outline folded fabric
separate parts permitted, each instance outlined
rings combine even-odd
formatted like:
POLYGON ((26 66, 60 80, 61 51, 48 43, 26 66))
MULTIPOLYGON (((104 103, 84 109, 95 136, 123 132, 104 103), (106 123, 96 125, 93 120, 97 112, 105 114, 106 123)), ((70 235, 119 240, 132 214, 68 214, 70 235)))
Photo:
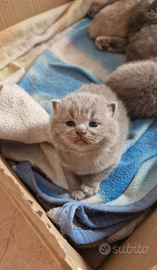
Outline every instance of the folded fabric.
MULTIPOLYGON (((53 43, 52 37, 55 37, 57 33, 58 33, 69 26, 82 19, 87 13, 90 7, 96 0, 76 0, 71 2, 40 14, 21 22, 6 29, 0 32, 0 80, 6 79, 9 75, 18 70, 21 66, 27 69, 46 48, 49 47, 49 42, 45 42, 51 39, 53 43), (35 45, 35 49, 31 50, 35 45), (42 44, 41 46, 38 44, 42 44), (21 59, 17 58, 21 57, 21 59)), ((96 2, 106 3, 107 0, 99 0, 96 2)))
POLYGON ((75 244, 82 245, 88 244, 98 243, 98 241, 111 235, 130 223, 134 219, 138 217, 154 204, 156 203, 157 185, 145 196, 140 200, 131 204, 127 205, 118 205, 120 206, 103 204, 92 205, 74 201, 75 200, 66 199, 64 195, 67 191, 56 186, 52 183, 45 179, 39 174, 31 169, 31 164, 27 161, 17 165, 16 168, 17 173, 23 181, 36 195, 36 196, 41 198, 48 204, 47 209, 48 211, 48 208, 52 209, 48 212, 48 216, 59 226, 61 231, 64 235, 68 235, 75 244), (61 206, 56 208, 56 205, 61 206), (51 208, 53 204, 53 208, 51 208))
POLYGON ((32 99, 30 95, 16 84, 10 83, 12 84, 5 84, 1 86, 0 93, 0 140, 12 140, 27 143, 33 143, 46 141, 50 142, 50 117, 47 113, 36 101, 32 99))

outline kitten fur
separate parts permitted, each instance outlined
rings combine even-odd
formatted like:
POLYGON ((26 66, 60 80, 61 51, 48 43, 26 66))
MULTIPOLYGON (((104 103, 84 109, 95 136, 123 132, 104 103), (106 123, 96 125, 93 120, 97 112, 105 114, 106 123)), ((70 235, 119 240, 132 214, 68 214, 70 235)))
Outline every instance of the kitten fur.
POLYGON ((128 62, 132 61, 149 59, 157 56, 157 36, 156 38, 157 32, 157 0, 152 1, 152 0, 142 0, 134 6, 131 11, 129 26, 128 43, 128 45, 126 49, 127 56, 126 61, 128 62))
MULTIPOLYGON (((129 24, 128 39, 116 37, 99 37, 96 44, 104 47, 102 49, 119 52, 126 52, 126 62, 137 61, 132 63, 123 65, 110 75, 109 79, 105 82, 118 96, 124 103, 127 109, 130 119, 142 118, 157 117, 157 45, 156 47, 157 40, 156 35, 157 31, 157 0, 141 0, 131 8, 129 18, 129 24), (138 62, 137 60, 148 60, 138 62)), ((123 0, 121 0, 113 4, 110 2, 113 9, 118 2, 122 4, 123 0)), ((96 17, 100 16, 100 13, 96 17)))
MULTIPOLYGON (((100 50, 106 50, 114 52, 126 52, 126 61, 128 62, 132 61, 150 59, 157 56, 157 49, 156 45, 157 41, 156 35, 157 31, 157 0, 145 0, 135 1, 133 4, 131 1, 127 1, 130 6, 128 6, 128 11, 124 19, 127 26, 126 32, 127 38, 125 38, 120 34, 123 32, 124 28, 120 20, 124 21, 121 16, 116 22, 112 17, 109 19, 110 15, 108 11, 108 16, 106 16, 107 8, 113 9, 115 13, 119 14, 121 7, 123 10, 123 0, 119 0, 119 1, 113 4, 110 1, 111 6, 108 6, 101 11, 94 19, 92 23, 89 28, 89 36, 96 38, 96 44, 100 50), (106 19, 110 21, 106 24, 111 24, 109 31, 105 33, 105 30, 102 34, 102 24, 104 30, 104 23, 106 19), (104 13, 105 18, 102 17, 104 13), (114 35, 112 32, 116 31, 114 35), (94 32, 97 35, 93 35, 94 32), (111 28, 115 29, 113 31, 111 28), (97 30, 96 32, 95 27, 97 30)), ((110 11, 112 15, 113 11, 110 11)))
POLYGON ((88 12, 88 16, 92 18, 94 18, 92 22, 89 27, 88 34, 89 32, 89 37, 95 39, 98 37, 105 36, 112 36, 126 38, 128 35, 129 25, 129 21, 128 19, 130 15, 131 9, 134 4, 138 2, 138 0, 123 0, 119 1, 115 0, 115 1, 110 0, 105 4, 93 4, 90 8, 88 12))
POLYGON ((71 197, 78 200, 95 195, 99 188, 101 181, 104 180, 114 167, 119 163, 123 149, 129 130, 129 120, 124 105, 111 90, 105 85, 99 85, 91 84, 83 87, 77 91, 67 96, 60 101, 52 100, 53 111, 51 123, 52 127, 51 131, 52 137, 52 142, 58 154, 60 161, 65 173, 69 186, 71 197), (67 126, 67 122, 72 120, 75 126, 67 126), (98 123, 98 126, 92 127, 88 124, 92 123, 98 123))
POLYGON ((105 82, 118 96, 123 102, 127 109, 129 115, 131 119, 157 117, 157 63, 150 60, 142 61, 125 64, 120 67, 114 72, 110 75, 109 79, 105 82))

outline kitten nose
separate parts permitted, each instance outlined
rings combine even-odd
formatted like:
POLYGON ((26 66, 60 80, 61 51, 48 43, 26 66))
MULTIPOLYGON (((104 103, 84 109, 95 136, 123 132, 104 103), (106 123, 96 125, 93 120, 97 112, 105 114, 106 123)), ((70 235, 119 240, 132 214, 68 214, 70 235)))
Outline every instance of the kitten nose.
POLYGON ((83 135, 87 133, 84 131, 79 130, 75 132, 79 135, 83 135))
POLYGON ((82 124, 78 125, 76 127, 76 134, 81 135, 87 134, 86 133, 86 125, 82 124))

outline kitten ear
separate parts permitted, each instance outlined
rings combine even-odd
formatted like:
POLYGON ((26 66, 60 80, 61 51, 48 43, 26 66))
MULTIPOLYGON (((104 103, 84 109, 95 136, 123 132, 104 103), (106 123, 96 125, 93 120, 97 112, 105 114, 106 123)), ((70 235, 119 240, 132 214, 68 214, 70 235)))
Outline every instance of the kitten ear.
POLYGON ((56 114, 57 112, 58 105, 62 102, 61 101, 57 99, 55 99, 51 100, 52 103, 53 113, 56 114))
POLYGON ((118 104, 115 100, 115 102, 108 103, 107 105, 108 111, 110 116, 114 118, 115 117, 118 106, 118 104))

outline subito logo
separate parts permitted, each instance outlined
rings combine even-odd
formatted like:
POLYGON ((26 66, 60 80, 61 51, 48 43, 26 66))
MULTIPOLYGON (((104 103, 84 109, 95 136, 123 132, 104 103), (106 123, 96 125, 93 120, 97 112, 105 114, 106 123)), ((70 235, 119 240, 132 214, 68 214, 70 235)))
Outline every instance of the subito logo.
POLYGON ((110 245, 106 243, 102 243, 99 247, 99 252, 103 255, 108 255, 109 254, 111 250, 110 245))

